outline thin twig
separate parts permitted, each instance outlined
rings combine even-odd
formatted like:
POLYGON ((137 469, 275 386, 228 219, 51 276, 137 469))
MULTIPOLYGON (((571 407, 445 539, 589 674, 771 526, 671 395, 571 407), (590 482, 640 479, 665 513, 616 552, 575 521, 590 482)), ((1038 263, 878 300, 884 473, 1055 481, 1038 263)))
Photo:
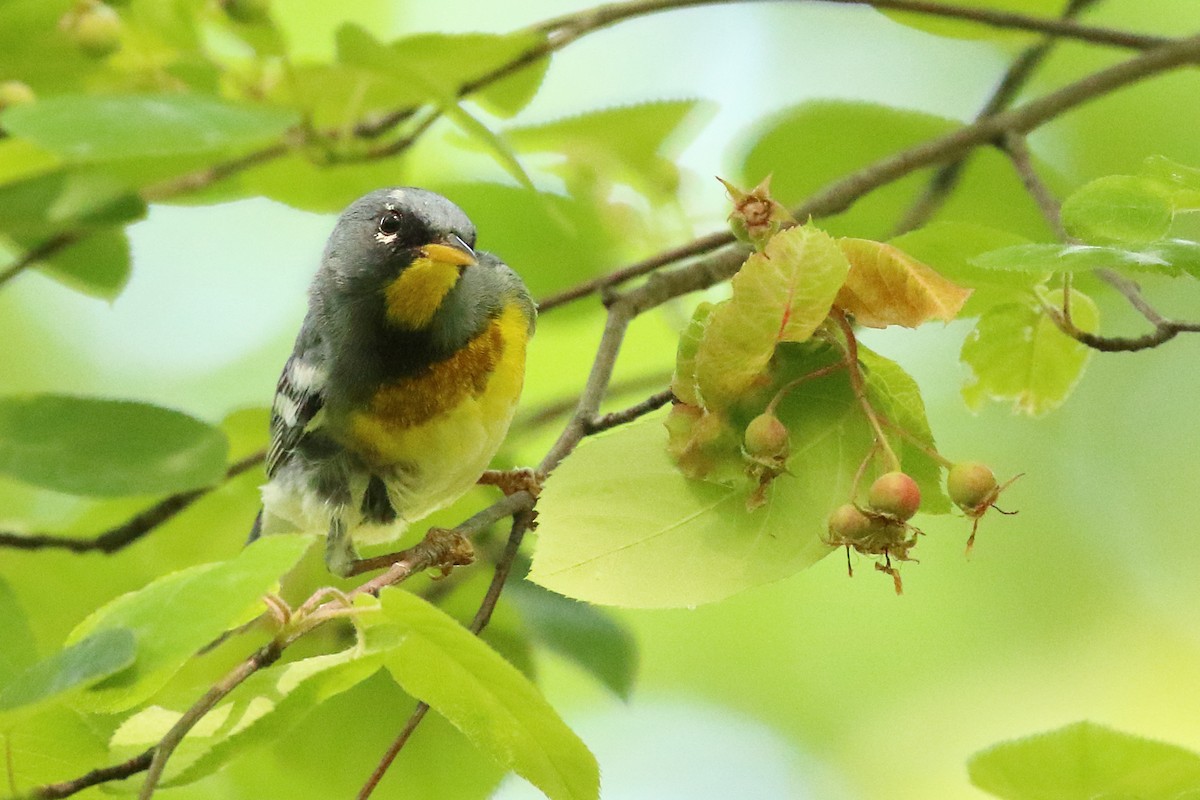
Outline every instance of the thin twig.
MULTIPOLYGON (((910 12, 914 14, 957 19, 992 28, 1028 31, 1083 41, 1093 44, 1140 50, 1151 49, 1171 40, 1166 38, 1078 24, 1068 19, 1045 18, 983 8, 914 0, 818 0, 826 3, 869 6, 881 9, 910 12)), ((634 0, 623 3, 614 3, 541 23, 535 28, 551 35, 580 30, 590 32, 628 19, 671 10, 703 6, 729 4, 729 0, 634 0)))
MULTIPOLYGON (((1090 348, 1105 352, 1133 352, 1156 347, 1172 339, 1180 333, 1200 331, 1200 323, 1172 320, 1165 317, 1146 301, 1136 283, 1109 269, 1097 269, 1096 274, 1116 289, 1136 311, 1153 326, 1153 330, 1139 337, 1113 337, 1096 334, 1080 329, 1073 320, 1071 308, 1072 277, 1070 272, 1063 276, 1061 309, 1043 304, 1047 314, 1060 330, 1090 348)), ((1027 191, 1035 201, 1050 226, 1063 241, 1074 242, 1062 225, 1060 203, 1037 174, 1023 136, 1011 132, 1004 138, 1003 147, 1027 191)))
POLYGON ((1070 242, 1071 238, 1063 226, 1060 205, 1056 197, 1037 173, 1025 136, 1017 133, 1007 133, 1004 138, 1002 145, 1004 151, 1008 156, 1026 191, 1035 202, 1051 229, 1059 239, 1070 242))
POLYGON ((704 255, 720 247, 731 244, 736 240, 732 234, 720 232, 700 237, 688 243, 668 250, 608 274, 581 283, 538 301, 538 313, 543 313, 570 302, 652 272, 666 266, 678 263, 688 258, 704 255))
POLYGON ((212 492, 227 482, 261 463, 265 452, 259 451, 236 462, 228 468, 221 482, 212 486, 171 495, 119 525, 92 537, 70 537, 44 533, 26 535, 8 532, 0 532, 0 547, 25 550, 62 549, 77 553, 97 551, 107 554, 114 553, 135 542, 153 530, 176 516, 204 496, 212 492))
MULTIPOLYGON (((793 217, 799 220, 828 217, 845 211, 864 196, 919 169, 959 158, 974 148, 995 142, 1010 132, 1027 133, 1077 107, 1096 98, 1184 64, 1200 62, 1200 36, 1194 36, 1164 46, 1092 74, 1009 111, 987 116, 952 132, 882 158, 820 189, 791 211, 793 217)), ((699 266, 685 277, 697 292, 731 276, 751 250, 735 241, 731 234, 711 234, 669 251, 670 258, 655 257, 602 277, 587 281, 546 299, 553 307, 615 286, 623 280, 652 272, 660 267, 694 256, 698 260, 675 271, 687 273, 692 264, 699 266)))
POLYGON ((42 786, 32 791, 30 796, 39 800, 57 800, 68 797, 87 788, 116 780, 122 780, 149 769, 155 751, 151 748, 119 764, 92 770, 76 779, 42 786))
POLYGON ((24 253, 0 273, 0 288, 39 261, 50 257, 82 239, 86 234, 81 231, 65 231, 53 235, 24 253))
POLYGON ((584 426, 585 435, 590 435, 600 432, 625 424, 662 407, 673 399, 674 393, 670 388, 654 394, 642 401, 627 408, 588 420, 584 426))
POLYGON ((273 664, 279 659, 285 646, 282 642, 275 640, 261 647, 251 657, 240 663, 216 684, 176 722, 154 749, 145 780, 139 794, 139 800, 149 800, 153 795, 168 760, 175 749, 195 724, 238 686, 257 671, 273 664))
POLYGON ((858 357, 857 339, 849 321, 841 310, 835 307, 830 313, 830 317, 835 321, 842 333, 846 344, 845 359, 853 392, 860 404, 869 424, 873 431, 876 443, 882 451, 889 471, 899 470, 901 465, 898 457, 893 449, 869 400, 858 357))
MULTIPOLYGON (((1027 48, 1011 63, 995 90, 975 117, 976 122, 1000 112, 1010 105, 1057 43, 1058 37, 1051 33, 1037 43, 1027 48)), ((925 225, 949 197, 958 184, 969 159, 969 153, 937 168, 924 190, 894 229, 893 235, 899 235, 925 225)), ((1062 20, 1071 20, 1094 3, 1098 0, 1072 0, 1062 14, 1062 20)))
MULTIPOLYGON (((487 625, 498 602, 517 556, 524 535, 532 524, 532 512, 527 510, 515 514, 505 550, 498 561, 487 591, 469 627, 472 633, 479 635, 487 625)), ((391 744, 357 795, 357 800, 367 800, 375 789, 430 708, 424 701, 419 701, 402 730, 391 744)))

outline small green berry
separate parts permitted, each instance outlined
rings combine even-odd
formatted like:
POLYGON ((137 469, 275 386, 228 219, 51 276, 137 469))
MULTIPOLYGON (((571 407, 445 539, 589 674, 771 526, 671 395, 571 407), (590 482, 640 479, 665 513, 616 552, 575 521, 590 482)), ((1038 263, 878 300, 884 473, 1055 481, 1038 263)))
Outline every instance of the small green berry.
POLYGON ((947 491, 952 501, 967 513, 978 513, 990 506, 997 496, 999 488, 998 482, 992 470, 984 463, 967 461, 956 464, 950 469, 947 479, 947 491))
POLYGON ((34 91, 24 82, 14 80, 0 82, 0 110, 13 106, 26 105, 34 102, 36 98, 34 91))
POLYGON ((788 449, 789 433, 787 428, 772 412, 768 411, 757 416, 747 425, 744 435, 744 446, 748 455, 759 458, 777 458, 785 455, 788 449))
POLYGON ((119 49, 122 30, 122 22, 117 12, 103 2, 88 1, 81 2, 62 19, 60 26, 65 30, 77 47, 90 57, 98 59, 106 57, 119 49))
POLYGON ((871 530, 872 520, 855 506, 848 503, 840 506, 830 515, 828 522, 828 528, 831 542, 835 544, 847 544, 859 541, 871 530))
POLYGON ((905 521, 911 518, 919 508, 921 500, 920 489, 913 478, 903 472, 895 471, 879 476, 868 490, 868 504, 871 509, 899 521, 905 521))

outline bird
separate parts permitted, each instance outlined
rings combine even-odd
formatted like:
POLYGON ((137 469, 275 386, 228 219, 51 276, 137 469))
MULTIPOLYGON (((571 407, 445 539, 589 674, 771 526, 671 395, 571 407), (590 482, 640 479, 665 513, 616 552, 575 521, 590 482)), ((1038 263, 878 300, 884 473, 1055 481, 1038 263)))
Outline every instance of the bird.
POLYGON ((459 206, 437 193, 413 186, 373 190, 349 205, 337 220, 309 289, 307 313, 278 381, 271 410, 262 503, 249 537, 292 531, 326 534, 325 561, 330 572, 343 578, 364 570, 356 545, 396 539, 413 522, 457 500, 480 479, 507 434, 523 384, 527 344, 535 329, 536 306, 523 280, 494 254, 475 249, 476 228, 459 206))

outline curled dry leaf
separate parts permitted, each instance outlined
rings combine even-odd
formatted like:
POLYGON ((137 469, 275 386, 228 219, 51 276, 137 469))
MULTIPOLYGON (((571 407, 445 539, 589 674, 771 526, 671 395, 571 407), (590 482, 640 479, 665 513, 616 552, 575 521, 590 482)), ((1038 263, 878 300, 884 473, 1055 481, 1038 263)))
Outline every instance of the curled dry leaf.
POLYGON ((895 325, 915 327, 931 319, 950 321, 957 315, 972 291, 950 281, 928 266, 889 244, 864 239, 842 238, 837 242, 851 265, 846 281, 837 295, 835 305, 853 316, 858 325, 880 328, 895 325))

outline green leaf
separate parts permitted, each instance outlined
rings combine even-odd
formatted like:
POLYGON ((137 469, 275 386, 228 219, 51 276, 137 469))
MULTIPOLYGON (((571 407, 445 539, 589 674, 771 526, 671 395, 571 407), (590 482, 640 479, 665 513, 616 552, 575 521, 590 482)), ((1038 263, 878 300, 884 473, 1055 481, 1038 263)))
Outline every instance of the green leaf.
POLYGON ((145 94, 137 95, 64 95, 49 97, 32 104, 11 108, 0 114, 0 124, 13 135, 26 139, 72 163, 86 164, 192 154, 233 155, 270 142, 300 121, 294 112, 266 106, 236 105, 198 94, 145 94))
POLYGON ((28 622, 26 612, 6 580, 0 577, 0 640, 4 645, 0 650, 0 691, 37 659, 37 644, 28 622))
POLYGON ((89 234, 81 241, 68 246, 48 257, 33 263, 38 269, 63 284, 86 295, 108 300, 116 299, 127 283, 132 269, 129 241, 123 229, 108 229, 89 234))
POLYGON ((494 651, 449 616, 411 593, 389 588, 381 593, 384 622, 398 638, 398 645, 386 653, 384 663, 402 689, 424 701, 463 732, 478 747, 504 767, 512 769, 554 800, 599 797, 599 771, 593 755, 562 721, 533 684, 494 651))
POLYGON ((636 642, 630 631, 609 614, 594 606, 567 598, 526 581, 513 582, 507 595, 518 608, 527 624, 529 632, 536 641, 586 670, 620 698, 629 699, 636 673, 638 656, 636 642))
POLYGON ((1151 156, 1143 162, 1142 175, 1158 181, 1169 190, 1175 212, 1200 209, 1200 169, 1180 164, 1162 156, 1151 156))
POLYGON ((1153 179, 1134 176, 1113 175, 1098 179, 1087 184, 1068 197, 1062 205, 1062 224, 1071 235, 1088 243, 1145 243, 1164 238, 1174 217, 1170 195, 1153 179))
MULTIPOLYGON (((960 357, 972 373, 962 391, 967 405, 977 411, 986 400, 1010 401, 1016 411, 1036 416, 1045 414, 1062 404, 1077 384, 1092 353, 1090 349, 1063 333, 1039 305, 1032 304, 1011 304, 992 308, 985 312, 964 343, 960 357)), ((1073 321, 1081 330, 1094 331, 1098 326, 1098 312, 1092 300, 1078 291, 1071 291, 1071 308, 1073 321)))
POLYGON ((46 394, 0 398, 0 472, 42 487, 72 494, 106 496, 176 492, 208 486, 220 480, 224 472, 227 443, 219 430, 180 412, 142 403, 46 394))
POLYGON ((972 259, 971 263, 978 267, 998 272, 1022 272, 1034 275, 1044 275, 1050 273, 1081 272, 1099 269, 1112 269, 1128 272, 1155 273, 1175 276, 1184 270, 1196 275, 1200 264, 1200 243, 1179 239, 1152 242, 1135 248, 1093 245, 1045 244, 1028 244, 1003 248, 982 254, 972 259))
POLYGON ((687 326, 680 335, 671 387, 675 397, 684 403, 697 407, 702 407, 696 376, 695 362, 697 353, 710 317, 717 305, 709 302, 702 302, 696 308, 687 326))
POLYGON ((99 631, 29 668, 0 692, 0 716, 15 709, 24 711, 74 690, 89 686, 131 665, 135 657, 135 637, 130 629, 118 627, 99 631))
MULTIPOLYGON (((928 448, 936 450, 934 438, 927 419, 924 403, 917 382, 896 363, 868 349, 860 343, 859 348, 860 361, 865 369, 868 396, 874 406, 886 417, 928 448)), ((932 514, 950 513, 951 504, 943 489, 941 465, 906 437, 893 436, 890 441, 900 459, 904 471, 916 480, 921 491, 921 512, 932 514)))
POLYGON ((659 199, 674 195, 678 188, 679 171, 675 164, 676 157, 715 110, 712 104, 696 100, 654 102, 599 110, 535 125, 508 129, 504 136, 516 149, 526 152, 552 152, 567 156, 563 169, 577 170, 583 167, 594 173, 613 175, 659 199))
MULTIPOLYGON (((162 786, 177 786, 195 782, 215 772, 231 761, 278 740, 295 727, 318 705, 366 680, 383 666, 381 656, 358 646, 337 653, 316 656, 258 672, 243 683, 233 699, 218 705, 190 732, 173 755, 162 786)), ((127 719, 113 735, 110 746, 117 758, 136 754, 156 744, 181 717, 182 713, 153 706, 127 719)))
POLYGON ((533 184, 505 140, 460 106, 458 95, 459 82, 453 79, 468 64, 473 74, 479 74, 474 52, 469 52, 454 62, 446 62, 444 50, 450 39, 444 35, 433 35, 400 40, 389 46, 383 45, 364 29, 352 23, 346 23, 337 33, 339 61, 372 71, 375 77, 400 85, 405 92, 416 92, 420 99, 403 105, 434 103, 467 134, 492 151, 501 167, 527 188, 533 189, 533 184), (458 67, 457 72, 451 67, 451 63, 458 67))
POLYGON ((0 139, 0 186, 48 173, 61 166, 61 160, 53 153, 31 142, 12 138, 0 139))
POLYGON ((1042 734, 1003 743, 973 755, 968 763, 970 779, 975 786, 1005 800, 1087 800, 1116 797, 1144 800, 1178 800, 1181 794, 1200 791, 1200 755, 1176 746, 1127 734, 1090 722, 1079 722, 1042 734))
POLYGON ((826 233, 808 224, 781 231, 769 241, 763 253, 752 253, 732 280, 733 297, 712 311, 695 357, 697 387, 706 409, 723 408, 740 398, 763 372, 780 341, 802 342, 809 338, 826 317, 849 271, 849 263, 836 242, 826 233))
POLYGON ((889 243, 930 266, 946 277, 973 290, 960 312, 960 316, 977 316, 985 309, 998 304, 1013 302, 1026 297, 1032 285, 1040 281, 1042 276, 1036 277, 995 271, 975 265, 973 260, 982 253, 1028 243, 1023 237, 987 226, 956 222, 936 222, 892 239, 889 243))
MULTIPOLYGON (((1008 29, 975 21, 921 13, 890 10, 880 10, 883 14, 910 27, 940 36, 968 39, 1003 39, 1026 38, 1036 35, 1030 32, 1008 29)), ((1019 14, 1039 18, 1059 16, 1063 9, 1066 0, 966 0, 955 5, 961 8, 990 10, 1019 14)))
POLYGON ((494 82, 468 97, 480 105, 491 114, 505 118, 514 116, 529 104, 539 91, 550 65, 550 57, 546 56, 522 67, 513 74, 494 82))
POLYGON ((77 705, 96 712, 113 713, 141 704, 163 686, 190 657, 236 622, 297 562, 312 543, 312 536, 288 535, 265 537, 253 543, 229 561, 195 566, 157 579, 142 589, 116 598, 78 625, 68 638, 68 645, 113 629, 131 629, 137 641, 137 660, 128 668, 95 685, 78 697, 77 705))
MULTIPOLYGON (((539 501, 539 532, 529 579, 551 590, 592 603, 630 607, 686 607, 721 600, 745 589, 784 578, 817 562, 832 550, 823 540, 828 513, 849 499, 854 472, 871 447, 872 437, 843 374, 801 384, 780 404, 779 415, 789 429, 792 453, 787 471, 769 484, 764 507, 747 513, 745 488, 686 478, 668 456, 661 414, 587 440, 552 474, 539 501)), ((789 375, 806 372, 807 366, 794 369, 789 375)))

